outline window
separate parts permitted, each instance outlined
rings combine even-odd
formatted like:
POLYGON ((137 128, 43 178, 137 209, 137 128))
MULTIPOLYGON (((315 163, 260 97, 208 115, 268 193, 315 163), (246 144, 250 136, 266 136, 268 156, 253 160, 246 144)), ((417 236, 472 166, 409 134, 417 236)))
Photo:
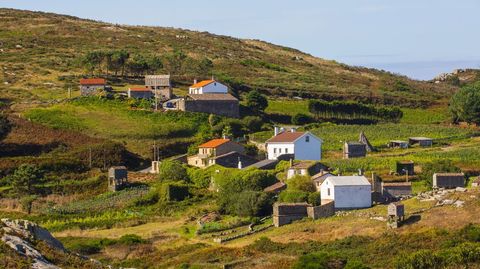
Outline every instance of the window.
POLYGON ((327 195, 330 196, 330 188, 328 188, 327 191, 327 195))
POLYGON ((288 153, 288 148, 286 148, 285 151, 285 153, 288 153))
POLYGON ((309 140, 309 136, 306 136, 305 138, 305 142, 307 142, 308 143, 310 139, 309 140))
POLYGON ((276 148, 275 149, 274 147, 273 152, 276 153, 276 148))
POLYGON ((279 153, 283 152, 282 151, 281 147, 280 149, 279 147, 279 153))

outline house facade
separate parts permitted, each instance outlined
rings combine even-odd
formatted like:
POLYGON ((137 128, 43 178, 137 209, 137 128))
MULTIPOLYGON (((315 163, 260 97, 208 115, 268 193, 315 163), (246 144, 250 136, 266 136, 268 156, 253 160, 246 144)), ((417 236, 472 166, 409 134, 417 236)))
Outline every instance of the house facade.
POLYGON ((287 171, 287 179, 289 179, 296 176, 305 176, 310 177, 316 174, 320 173, 320 172, 324 167, 323 165, 317 162, 307 161, 302 161, 295 163, 290 166, 287 171))
POLYGON ((226 160, 224 155, 234 152, 244 155, 245 150, 243 146, 228 139, 213 139, 203 144, 198 147, 198 154, 191 156, 187 157, 187 163, 192 166, 203 168, 208 167, 212 165, 217 164, 217 162, 224 162, 235 163, 238 165, 239 155, 230 156, 230 160, 226 160))
POLYGON ((153 95, 154 96, 160 100, 164 101, 169 100, 172 98, 172 88, 170 79, 170 75, 146 75, 145 78, 145 86, 150 89, 153 95))
POLYGON ((297 132, 293 130, 289 132, 285 131, 278 134, 266 141, 267 159, 273 160, 281 158, 282 155, 292 154, 294 160, 306 160, 317 161, 321 160, 322 150, 322 140, 309 132, 297 132))
POLYGON ((129 98, 145 99, 149 99, 153 97, 152 91, 148 88, 143 87, 136 87, 134 88, 130 88, 127 90, 127 94, 129 98))
POLYGON ((192 85, 189 88, 189 94, 201 94, 216 93, 227 94, 228 92, 228 87, 225 85, 212 79, 213 80, 206 80, 198 82, 199 83, 196 82, 192 85))
POLYGON ((82 96, 92 96, 97 94, 102 91, 104 91, 106 86, 106 82, 105 79, 99 78, 91 78, 87 79, 80 79, 80 91, 82 96))
POLYGON ((347 209, 366 208, 371 207, 372 203, 371 185, 365 176, 330 176, 321 184, 321 200, 333 200, 335 204, 335 208, 342 209, 347 209))

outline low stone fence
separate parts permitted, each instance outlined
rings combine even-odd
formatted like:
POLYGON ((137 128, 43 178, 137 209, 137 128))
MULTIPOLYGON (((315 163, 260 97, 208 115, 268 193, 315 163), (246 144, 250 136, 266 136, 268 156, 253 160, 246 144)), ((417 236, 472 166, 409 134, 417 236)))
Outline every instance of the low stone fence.
POLYGON ((307 216, 313 219, 316 219, 328 217, 335 215, 335 210, 334 201, 332 200, 326 203, 319 206, 311 206, 307 207, 307 216))
POLYGON ((273 222, 275 227, 279 227, 284 225, 289 224, 294 221, 302 219, 308 217, 315 219, 333 216, 335 213, 334 200, 324 200, 320 206, 312 206, 306 203, 275 203, 273 207, 273 222))
POLYGON ((233 240, 237 239, 250 235, 266 230, 269 228, 273 227, 273 225, 267 225, 269 226, 262 227, 258 229, 254 230, 250 230, 246 232, 238 234, 233 236, 227 237, 221 237, 215 238, 212 240, 216 243, 224 243, 233 240))

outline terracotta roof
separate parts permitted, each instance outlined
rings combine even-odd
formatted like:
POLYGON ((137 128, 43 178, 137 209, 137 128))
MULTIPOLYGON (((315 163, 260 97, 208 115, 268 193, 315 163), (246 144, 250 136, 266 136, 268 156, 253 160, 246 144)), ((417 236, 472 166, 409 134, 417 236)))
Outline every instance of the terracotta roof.
POLYGON ((200 145, 199 148, 215 148, 221 145, 230 141, 229 139, 214 139, 200 145))
POLYGON ((200 88, 212 83, 216 81, 214 80, 204 80, 190 86, 190 88, 200 88))
POLYGON ((305 134, 305 132, 284 132, 282 133, 277 135, 266 141, 268 143, 285 143, 292 142, 296 140, 305 134))
POLYGON ((189 94, 188 96, 191 98, 195 100, 211 100, 230 101, 237 101, 239 100, 230 94, 220 93, 208 93, 206 94, 189 94))
POLYGON ((129 88, 130 91, 152 91, 148 88, 144 87, 132 87, 134 88, 129 88))
POLYGON ((89 79, 80 79, 80 84, 83 85, 105 85, 106 83, 105 79, 99 78, 93 78, 89 79))

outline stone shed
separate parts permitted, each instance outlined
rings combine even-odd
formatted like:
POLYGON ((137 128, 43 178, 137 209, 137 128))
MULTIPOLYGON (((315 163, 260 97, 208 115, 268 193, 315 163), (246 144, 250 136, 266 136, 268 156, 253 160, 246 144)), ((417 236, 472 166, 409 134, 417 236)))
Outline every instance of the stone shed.
POLYGON ((445 189, 460 187, 465 187, 465 177, 464 173, 435 173, 433 176, 433 187, 436 188, 447 188, 445 189))
POLYGON ((344 145, 344 157, 345 159, 356 158, 365 157, 367 152, 367 148, 365 144, 360 142, 346 142, 344 145))
POLYGON ((407 161, 397 161, 396 166, 396 173, 400 175, 404 175, 408 174, 409 176, 414 175, 414 163, 415 162, 406 160, 407 161))
POLYGON ((382 196, 388 201, 393 199, 397 199, 403 197, 412 195, 412 186, 411 182, 392 182, 390 183, 382 182, 382 196))
POLYGON ((409 140, 409 145, 413 145, 417 144, 421 146, 422 147, 429 147, 433 146, 433 139, 425 137, 410 137, 409 140))
POLYGON ((190 94, 185 98, 180 100, 178 104, 180 110, 192 112, 199 112, 218 115, 228 117, 235 118, 239 118, 239 100, 230 94, 215 93, 207 94, 190 94))
POLYGON ((111 167, 108 171, 108 187, 110 191, 116 191, 120 190, 125 187, 128 182, 128 172, 126 167, 124 166, 114 166, 116 167, 111 167))

